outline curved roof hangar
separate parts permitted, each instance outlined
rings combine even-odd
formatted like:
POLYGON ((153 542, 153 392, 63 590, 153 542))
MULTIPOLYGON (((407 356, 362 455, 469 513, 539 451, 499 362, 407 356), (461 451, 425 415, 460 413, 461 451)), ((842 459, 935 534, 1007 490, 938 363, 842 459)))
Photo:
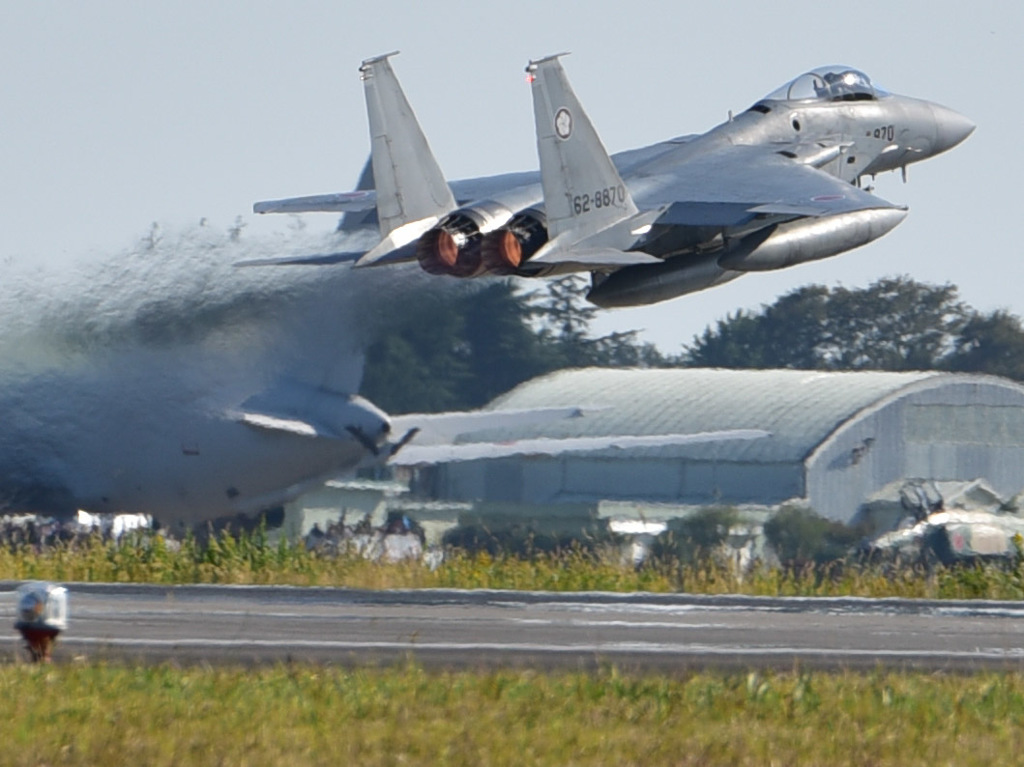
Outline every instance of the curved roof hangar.
MULTIPOLYGON (((524 383, 489 404, 490 409, 511 409, 557 406, 581 406, 584 417, 542 425, 529 425, 476 434, 472 441, 503 441, 536 437, 652 435, 758 428, 772 433, 770 438, 751 441, 728 441, 705 444, 634 449, 637 454, 665 457, 713 457, 721 460, 765 462, 804 460, 835 431, 864 410, 872 409, 903 394, 960 381, 979 382, 1020 388, 1016 383, 993 377, 932 372, 836 372, 779 370, 669 369, 589 369, 563 370, 524 383)), ((600 452, 621 455, 621 450, 600 452)))

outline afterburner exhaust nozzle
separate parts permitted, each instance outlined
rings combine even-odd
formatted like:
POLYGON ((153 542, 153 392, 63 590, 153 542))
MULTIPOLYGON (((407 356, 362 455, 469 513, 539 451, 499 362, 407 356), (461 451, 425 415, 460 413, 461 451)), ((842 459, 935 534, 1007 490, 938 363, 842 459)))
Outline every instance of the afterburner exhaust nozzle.
POLYGON ((446 275, 460 277, 470 277, 479 272, 481 264, 479 234, 467 237, 444 228, 435 228, 422 235, 418 243, 416 255, 421 267, 427 272, 434 275, 446 275))
POLYGON ((545 212, 535 208, 528 208, 515 214, 493 202, 487 208, 481 205, 454 212, 444 219, 438 226, 422 235, 417 246, 417 258, 422 268, 429 273, 466 278, 487 275, 509 275, 514 273, 548 241, 545 212))
POLYGON ((481 251, 484 267, 490 273, 498 275, 515 273, 523 261, 523 251, 519 240, 511 230, 504 228, 485 235, 481 246, 481 251))

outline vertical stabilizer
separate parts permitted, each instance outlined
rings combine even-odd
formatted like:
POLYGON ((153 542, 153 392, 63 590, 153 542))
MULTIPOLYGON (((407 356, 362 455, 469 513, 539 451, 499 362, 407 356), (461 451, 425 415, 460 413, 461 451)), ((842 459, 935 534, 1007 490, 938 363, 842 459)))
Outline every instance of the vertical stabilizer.
POLYGON ((419 236, 411 231, 429 228, 439 218, 455 208, 455 201, 418 122, 389 63, 395 52, 365 60, 360 68, 366 96, 371 142, 371 160, 373 177, 377 192, 377 210, 382 238, 389 240, 392 247, 419 236), (392 236, 403 227, 408 227, 407 236, 392 236))
POLYGON ((570 86, 557 54, 530 62, 527 68, 532 88, 540 168, 550 240, 565 234, 564 240, 578 241, 636 214, 638 210, 587 115, 570 86))

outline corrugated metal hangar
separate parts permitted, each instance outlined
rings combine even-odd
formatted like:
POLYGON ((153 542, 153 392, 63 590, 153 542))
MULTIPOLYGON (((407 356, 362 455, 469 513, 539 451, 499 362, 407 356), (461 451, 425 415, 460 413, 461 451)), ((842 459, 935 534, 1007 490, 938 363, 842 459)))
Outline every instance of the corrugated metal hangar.
POLYGON ((615 500, 679 505, 750 504, 769 506, 797 498, 819 514, 850 523, 866 499, 886 485, 902 479, 967 480, 984 477, 999 492, 1010 496, 1024 487, 1024 386, 997 377, 931 372, 826 372, 783 370, 657 369, 583 369, 562 371, 524 383, 490 404, 492 409, 582 406, 586 415, 540 426, 520 426, 473 435, 473 440, 499 442, 541 437, 680 434, 736 429, 764 429, 772 435, 761 439, 594 451, 548 456, 484 459, 436 466, 421 472, 417 488, 437 499, 532 505, 587 504, 615 500))

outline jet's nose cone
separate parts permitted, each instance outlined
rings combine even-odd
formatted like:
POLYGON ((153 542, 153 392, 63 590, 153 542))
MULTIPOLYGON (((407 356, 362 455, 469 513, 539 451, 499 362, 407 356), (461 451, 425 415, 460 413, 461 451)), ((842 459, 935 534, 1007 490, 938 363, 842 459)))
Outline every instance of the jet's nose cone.
POLYGON ((934 148, 936 154, 952 148, 964 141, 975 129, 975 124, 965 116, 951 109, 933 103, 931 107, 936 123, 936 142, 934 148))

